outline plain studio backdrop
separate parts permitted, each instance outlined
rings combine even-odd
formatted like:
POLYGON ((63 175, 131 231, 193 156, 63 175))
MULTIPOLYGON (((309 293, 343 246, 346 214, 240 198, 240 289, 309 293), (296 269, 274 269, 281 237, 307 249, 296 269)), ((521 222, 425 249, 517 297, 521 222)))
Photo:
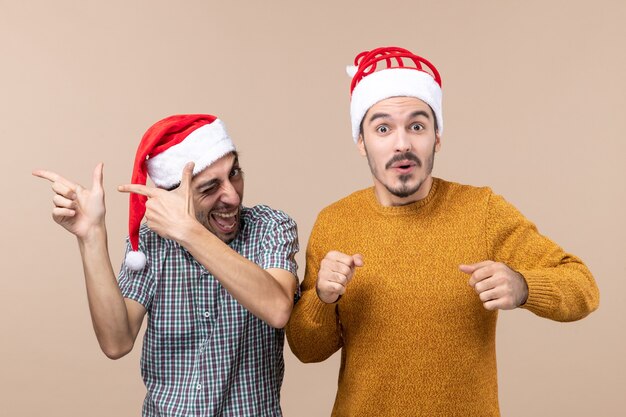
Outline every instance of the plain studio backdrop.
MULTIPOLYGON (((626 106, 626 2, 620 0, 576 1, 308 1, 59 1, 0 0, 0 136, 2 140, 2 277, 0 281, 0 416, 138 416, 145 392, 139 369, 142 334, 131 354, 115 362, 101 354, 91 326, 76 240, 50 220, 52 192, 47 182, 29 175, 34 168, 48 168, 89 186, 94 165, 103 160, 110 250, 115 269, 121 264, 127 230, 127 196, 116 192, 116 186, 129 180, 136 147, 144 131, 157 120, 174 113, 212 113, 222 117, 239 149, 246 176, 245 205, 264 203, 288 212, 299 224, 301 280, 304 272, 304 249, 318 210, 355 190, 372 186, 369 168, 351 141, 349 121, 349 80, 344 69, 359 51, 396 44, 426 57, 438 67, 443 77, 445 130, 433 174, 449 180, 492 187, 519 208, 545 234, 587 262, 601 289, 600 309, 583 321, 563 324, 541 319, 526 310, 501 312, 496 336, 502 416, 621 416, 626 407, 625 184, 624 110, 626 106)), ((282 393, 283 410, 286 417, 329 416, 336 392, 339 354, 320 364, 301 364, 285 346, 286 370, 282 393)))

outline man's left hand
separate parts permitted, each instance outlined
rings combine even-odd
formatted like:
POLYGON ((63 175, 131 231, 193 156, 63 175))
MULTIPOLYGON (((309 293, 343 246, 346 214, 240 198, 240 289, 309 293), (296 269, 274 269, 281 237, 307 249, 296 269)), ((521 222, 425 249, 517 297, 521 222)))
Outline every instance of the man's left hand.
POLYGON ((478 263, 469 265, 460 265, 459 269, 463 272, 470 275, 469 284, 475 290, 484 306, 488 310, 493 310, 497 309, 506 310, 514 309, 522 305, 526 302, 528 295, 528 287, 525 278, 519 273, 513 270, 503 263, 489 260, 478 263))
POLYGON ((147 197, 145 217, 149 228, 163 238, 174 240, 178 242, 186 235, 186 230, 197 225, 193 200, 192 188, 191 186, 194 163, 190 162, 185 165, 182 175, 180 186, 171 191, 138 184, 132 184, 122 185, 118 187, 118 191, 139 194, 147 197))

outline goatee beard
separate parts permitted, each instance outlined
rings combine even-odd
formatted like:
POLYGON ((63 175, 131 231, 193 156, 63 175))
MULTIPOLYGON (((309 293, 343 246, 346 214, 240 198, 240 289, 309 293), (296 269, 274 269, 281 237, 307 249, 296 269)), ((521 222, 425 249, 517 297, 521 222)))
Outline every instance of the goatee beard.
MULTIPOLYGON (((419 181, 414 187, 410 188, 405 184, 400 185, 402 186, 396 188, 392 188, 385 184, 384 185, 387 190, 393 195, 400 198, 405 198, 410 196, 417 192, 420 188, 423 182, 419 181)), ((400 181, 404 183, 410 178, 410 176, 400 176, 400 181), (408 177, 404 179, 403 177, 408 177)))

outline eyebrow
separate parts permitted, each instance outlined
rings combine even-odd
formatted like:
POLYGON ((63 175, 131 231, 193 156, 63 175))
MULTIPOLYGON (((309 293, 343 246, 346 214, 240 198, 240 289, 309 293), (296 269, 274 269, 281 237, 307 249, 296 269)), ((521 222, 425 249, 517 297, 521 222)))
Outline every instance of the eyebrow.
POLYGON ((429 113, 425 111, 420 110, 412 113, 411 114, 409 118, 414 118, 418 116, 423 116, 427 118, 428 119, 430 119, 430 115, 429 113))
POLYGON ((368 122, 371 123, 376 120, 379 119, 391 118, 390 117, 390 115, 385 113, 375 113, 371 115, 368 122))
MULTIPOLYGON (((368 121, 370 123, 378 119, 386 119, 391 117, 389 114, 385 113, 375 113, 370 116, 370 117, 368 121)), ((418 110, 410 114, 409 117, 410 119, 414 118, 418 116, 423 116, 427 118, 428 119, 430 119, 430 114, 428 114, 428 112, 422 110, 418 110)))

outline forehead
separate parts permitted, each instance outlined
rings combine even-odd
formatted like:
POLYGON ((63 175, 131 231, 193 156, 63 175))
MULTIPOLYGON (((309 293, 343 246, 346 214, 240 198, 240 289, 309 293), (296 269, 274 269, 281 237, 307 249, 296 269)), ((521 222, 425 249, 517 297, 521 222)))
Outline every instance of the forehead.
POLYGON ((374 104, 368 111, 365 116, 365 120, 368 121, 369 117, 374 114, 379 113, 390 115, 396 117, 400 117, 409 115, 417 111, 423 111, 430 115, 432 112, 429 105, 417 98, 413 97, 403 97, 393 97, 382 100, 374 104))
POLYGON ((198 173, 193 176, 192 183, 194 185, 204 183, 216 179, 220 179, 229 175, 232 168, 237 162, 237 156, 233 153, 229 153, 216 161, 198 173))

